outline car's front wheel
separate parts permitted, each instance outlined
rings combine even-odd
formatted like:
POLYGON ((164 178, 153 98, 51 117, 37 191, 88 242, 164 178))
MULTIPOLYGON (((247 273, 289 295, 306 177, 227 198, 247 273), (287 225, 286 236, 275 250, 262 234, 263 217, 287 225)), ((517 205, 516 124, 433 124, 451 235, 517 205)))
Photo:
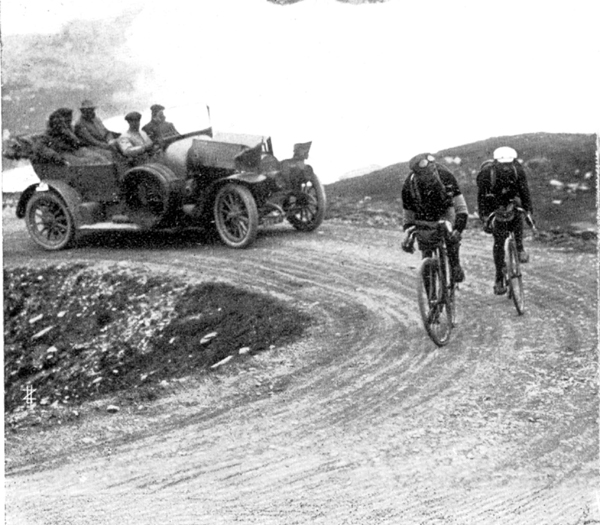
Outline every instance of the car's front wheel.
POLYGON ((234 248, 244 248, 250 245, 256 238, 258 230, 258 212, 255 200, 251 192, 245 187, 238 184, 228 184, 220 189, 216 196, 214 206, 214 213, 216 229, 220 237, 225 244, 234 248))
POLYGON ((326 198, 323 186, 315 174, 311 170, 305 173, 305 178, 301 183, 299 188, 287 198, 285 208, 287 218, 291 225, 297 230, 306 232, 314 230, 320 226, 324 220, 326 208, 326 198))
POLYGON ((27 228, 31 237, 38 245, 47 250, 54 251, 66 248, 74 239, 76 230, 72 215, 64 201, 56 193, 48 192, 35 192, 27 204, 25 218, 27 228))

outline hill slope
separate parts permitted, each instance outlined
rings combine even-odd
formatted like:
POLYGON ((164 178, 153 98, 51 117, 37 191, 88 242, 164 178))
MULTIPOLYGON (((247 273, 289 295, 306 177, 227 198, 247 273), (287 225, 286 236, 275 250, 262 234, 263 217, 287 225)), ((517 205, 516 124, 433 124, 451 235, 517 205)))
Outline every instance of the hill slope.
MULTIPOLYGON (((439 151, 435 154, 438 160, 448 167, 455 174, 464 193, 471 212, 476 211, 476 190, 475 177, 482 162, 491 157, 494 149, 502 145, 510 145, 516 148, 528 172, 536 219, 541 229, 575 229, 578 223, 596 223, 597 212, 595 167, 596 157, 596 136, 592 134, 568 134, 532 133, 514 136, 496 137, 439 151)), ((340 209, 355 205, 367 196, 371 198, 371 205, 402 212, 400 196, 402 185, 409 172, 407 162, 401 162, 363 176, 339 181, 326 187, 331 206, 330 215, 336 216, 340 209)))
POLYGON ((62 30, 56 34, 9 35, 2 37, 2 119, 3 137, 44 130, 49 113, 59 107, 77 108, 85 98, 90 98, 99 105, 100 114, 119 114, 146 101, 143 83, 137 80, 150 74, 147 68, 140 66, 130 54, 122 52, 126 45, 127 31, 135 17, 137 11, 129 11, 116 18, 109 18, 99 21, 75 20, 65 24, 62 30))

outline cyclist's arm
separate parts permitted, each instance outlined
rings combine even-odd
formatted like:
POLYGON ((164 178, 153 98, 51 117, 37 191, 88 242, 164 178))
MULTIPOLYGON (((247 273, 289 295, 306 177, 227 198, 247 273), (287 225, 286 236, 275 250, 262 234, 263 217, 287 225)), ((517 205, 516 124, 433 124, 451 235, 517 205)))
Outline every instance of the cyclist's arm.
POLYGON ((481 170, 477 177, 477 183, 478 191, 477 200, 479 216, 481 221, 485 222, 486 217, 494 210, 490 207, 491 201, 490 196, 489 179, 486 177, 490 170, 481 170))
POLYGON ((455 212, 457 215, 462 214, 468 215, 468 207, 465 199, 463 194, 460 194, 453 197, 453 205, 455 209, 455 212))
POLYGON ((453 204, 455 211, 456 217, 454 223, 454 227, 458 232, 462 233, 467 225, 468 213, 468 209, 464 195, 461 194, 455 195, 453 199, 453 204))
POLYGON ((533 211, 528 183, 525 171, 523 167, 519 165, 517 168, 518 178, 519 195, 521 200, 521 204, 526 212, 533 213, 533 211))
POLYGON ((403 229, 405 230, 414 225, 415 223, 415 218, 416 214, 413 210, 405 209, 404 210, 404 216, 403 229))
POLYGON ((405 230, 414 224, 416 213, 415 205, 412 198, 411 192, 409 191, 408 182, 411 175, 409 175, 404 184, 402 190, 401 194, 402 198, 402 203, 404 212, 403 229, 405 230))

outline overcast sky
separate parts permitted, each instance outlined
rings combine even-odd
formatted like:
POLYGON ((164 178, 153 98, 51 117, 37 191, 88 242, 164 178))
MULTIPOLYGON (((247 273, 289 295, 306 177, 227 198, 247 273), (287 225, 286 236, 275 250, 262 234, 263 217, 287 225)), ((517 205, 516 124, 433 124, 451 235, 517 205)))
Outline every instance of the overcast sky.
POLYGON ((129 32, 124 54, 154 67, 154 77, 139 80, 154 85, 155 98, 166 106, 201 99, 210 103, 215 127, 274 135, 278 157, 285 157, 292 141, 313 140, 312 163, 326 184, 354 169, 403 161, 422 151, 434 151, 496 136, 535 132, 597 133, 600 119, 597 96, 600 49, 598 34, 600 2, 593 0, 546 1, 506 0, 499 2, 433 0, 427 1, 391 0, 385 3, 350 5, 330 0, 306 0, 290 6, 280 6, 261 0, 144 1, 104 0, 98 3, 75 0, 1 0, 2 34, 57 31, 68 19, 109 17, 139 5, 143 9, 129 32))

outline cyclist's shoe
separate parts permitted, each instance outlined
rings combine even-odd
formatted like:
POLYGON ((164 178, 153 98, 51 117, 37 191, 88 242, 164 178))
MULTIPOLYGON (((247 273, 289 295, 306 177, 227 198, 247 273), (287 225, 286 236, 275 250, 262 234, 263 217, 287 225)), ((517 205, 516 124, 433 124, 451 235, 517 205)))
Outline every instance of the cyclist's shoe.
POLYGON ((464 281, 465 279, 465 275, 463 270, 461 266, 457 265, 456 267, 452 268, 452 273, 454 282, 456 283, 460 283, 464 281))
POLYGON ((507 288, 504 283, 503 280, 499 280, 495 283, 493 291, 494 290, 494 295, 503 295, 507 293, 507 288))
POLYGON ((519 260, 520 263, 524 264, 529 262, 529 255, 523 250, 518 252, 518 256, 519 260))

